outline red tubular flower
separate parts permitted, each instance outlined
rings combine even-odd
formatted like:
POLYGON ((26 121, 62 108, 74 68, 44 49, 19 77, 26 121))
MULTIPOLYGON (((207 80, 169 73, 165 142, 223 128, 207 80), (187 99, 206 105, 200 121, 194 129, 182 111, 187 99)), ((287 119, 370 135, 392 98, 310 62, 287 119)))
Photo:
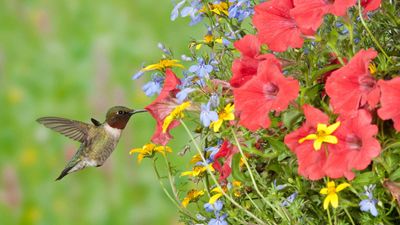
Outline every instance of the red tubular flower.
POLYGON ((356 117, 344 119, 335 134, 339 140, 338 144, 332 147, 326 163, 324 169, 323 169, 330 178, 339 178, 344 176, 349 180, 353 179, 355 175, 352 170, 363 170, 370 164, 372 159, 380 155, 381 147, 378 140, 374 138, 378 131, 377 125, 371 125, 372 117, 366 110, 361 110, 357 112, 356 117))
POLYGON ((297 48, 301 48, 303 44, 302 33, 308 35, 313 35, 315 30, 308 29, 300 30, 293 18, 290 16, 289 12, 293 7, 293 0, 270 0, 272 1, 265 2, 255 6, 255 14, 253 19, 253 23, 256 27, 258 31, 258 37, 261 42, 267 44, 270 49, 274 51, 280 52, 285 51, 288 47, 297 48))
POLYGON ((342 115, 343 116, 351 116, 361 108, 367 108, 374 109, 379 101, 380 92, 375 79, 371 74, 369 70, 369 65, 372 59, 377 56, 377 52, 371 48, 367 50, 360 50, 351 60, 347 65, 333 72, 331 76, 327 80, 325 88, 327 93, 330 98, 330 104, 332 105, 334 112, 342 115))
POLYGON ((217 170, 220 174, 219 181, 222 182, 226 181, 227 177, 231 174, 231 166, 232 158, 235 154, 239 152, 236 146, 234 146, 226 140, 225 139, 219 150, 215 155, 214 158, 214 163, 212 164, 215 170, 217 170), (220 162, 217 160, 221 158, 225 158, 224 164, 222 165, 221 166, 220 162))
POLYGON ((179 121, 174 121, 170 124, 165 132, 162 131, 162 128, 164 120, 172 111, 178 104, 176 101, 175 96, 179 90, 175 87, 180 84, 180 80, 176 76, 170 69, 166 69, 166 76, 163 88, 160 94, 152 103, 145 107, 145 108, 153 117, 156 121, 156 130, 151 139, 153 143, 161 145, 166 145, 172 137, 169 131, 173 128, 179 125, 179 121))
POLYGON ((387 81, 381 80, 378 82, 381 92, 381 96, 380 100, 381 104, 381 108, 378 110, 378 114, 381 119, 385 120, 392 119, 394 123, 394 126, 397 131, 400 131, 400 88, 399 90, 400 84, 400 77, 398 77, 387 81))
MULTIPOLYGON (((299 174, 311 180, 316 180, 320 179, 326 175, 323 168, 327 159, 327 154, 324 148, 318 151, 315 150, 311 141, 306 141, 300 144, 299 140, 307 136, 308 135, 317 131, 317 124, 328 124, 329 120, 328 116, 319 110, 309 105, 304 105, 303 108, 306 120, 300 128, 296 130, 285 136, 284 142, 289 148, 292 151, 296 154, 298 161, 299 166, 298 171, 299 174)), ((327 145, 328 151, 332 145, 327 145)))
POLYGON ((284 77, 281 71, 280 66, 275 60, 268 60, 261 62, 258 70, 258 74, 244 85, 239 88, 234 89, 234 96, 235 110, 240 113, 240 119, 239 123, 250 130, 254 131, 260 128, 268 128, 270 124, 270 121, 268 113, 273 110, 280 112, 287 108, 289 103, 297 97, 299 89, 298 81, 292 78, 284 77))
POLYGON ((298 26, 302 29, 308 29, 317 30, 321 24, 323 20, 324 15, 329 13, 333 14, 337 16, 344 16, 348 8, 356 4, 356 0, 328 0, 330 1, 324 0, 294 0, 294 9, 290 10, 290 14, 295 20, 298 26))
POLYGON ((241 86, 257 74, 258 66, 261 61, 268 59, 273 59, 279 61, 272 54, 268 54, 260 55, 259 53, 261 45, 258 39, 255 35, 247 35, 234 43, 235 48, 241 52, 241 58, 235 59, 232 65, 232 71, 233 75, 230 81, 231 86, 237 88, 241 86))

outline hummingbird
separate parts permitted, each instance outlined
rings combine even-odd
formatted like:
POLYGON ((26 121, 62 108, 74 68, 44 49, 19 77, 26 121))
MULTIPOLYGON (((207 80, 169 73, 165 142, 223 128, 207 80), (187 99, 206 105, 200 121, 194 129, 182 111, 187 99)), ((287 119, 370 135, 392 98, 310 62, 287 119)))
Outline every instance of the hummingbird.
POLYGON ((108 110, 105 121, 102 123, 95 119, 91 118, 92 124, 85 123, 80 121, 73 120, 57 117, 44 117, 37 119, 37 122, 53 130, 81 143, 81 145, 72 158, 67 164, 56 180, 60 180, 70 173, 81 170, 87 167, 98 167, 102 165, 114 150, 120 138, 122 132, 131 116, 137 113, 146 112, 146 110, 136 110, 121 106, 114 106, 108 110))

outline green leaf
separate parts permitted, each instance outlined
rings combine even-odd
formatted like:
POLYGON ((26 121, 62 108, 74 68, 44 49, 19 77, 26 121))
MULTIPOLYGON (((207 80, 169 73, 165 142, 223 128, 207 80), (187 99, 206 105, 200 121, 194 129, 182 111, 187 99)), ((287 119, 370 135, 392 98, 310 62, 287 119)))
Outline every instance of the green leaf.
POLYGON ((232 161, 231 165, 232 169, 232 177, 236 180, 245 183, 249 181, 249 177, 248 179, 240 169, 240 166, 241 154, 237 153, 232 157, 232 161))
POLYGON ((362 186, 375 183, 378 182, 379 178, 377 177, 375 173, 371 172, 365 172, 356 176, 356 177, 352 183, 352 185, 358 185, 362 186))
POLYGON ((390 180, 395 181, 399 181, 400 179, 400 168, 399 168, 393 172, 389 177, 390 180))
POLYGON ((297 110, 291 110, 284 112, 282 116, 282 121, 286 128, 290 129, 294 126, 293 125, 300 121, 302 114, 302 113, 297 110))
POLYGON ((268 142, 274 150, 280 152, 280 153, 282 152, 286 152, 289 150, 286 147, 286 146, 282 141, 271 138, 267 138, 268 142))

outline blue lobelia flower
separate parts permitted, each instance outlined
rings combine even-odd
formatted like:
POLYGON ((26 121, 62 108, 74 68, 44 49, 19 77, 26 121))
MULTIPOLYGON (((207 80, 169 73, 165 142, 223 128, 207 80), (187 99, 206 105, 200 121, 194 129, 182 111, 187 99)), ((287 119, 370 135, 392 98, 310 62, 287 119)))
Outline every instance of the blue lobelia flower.
POLYGON ((185 0, 184 0, 180 2, 175 5, 171 13, 170 19, 172 20, 170 21, 174 21, 179 15, 179 10, 183 5, 185 2, 185 0))
POLYGON ((215 213, 216 218, 214 218, 209 221, 208 225, 228 225, 227 221, 225 220, 227 216, 227 214, 223 214, 222 216, 219 216, 219 213, 215 213))
POLYGON ((182 103, 185 99, 186 101, 186 99, 190 93, 196 90, 197 89, 191 88, 185 88, 181 90, 176 94, 176 98, 177 98, 179 103, 182 103))
POLYGON ((378 214, 378 212, 376 208, 376 204, 378 203, 378 200, 374 198, 372 192, 375 188, 375 185, 371 185, 367 186, 364 186, 365 191, 364 193, 368 198, 363 200, 359 203, 360 209, 360 210, 366 212, 370 212, 375 218, 378 214))
POLYGON ((201 21, 203 18, 203 13, 199 12, 199 11, 203 6, 201 0, 193 0, 192 2, 191 0, 191 5, 183 8, 181 11, 181 16, 184 17, 190 16, 191 18, 190 26, 194 25, 201 21))
POLYGON ((212 111, 210 108, 210 102, 206 103, 208 104, 201 104, 201 107, 200 120, 203 125, 203 126, 208 127, 210 126, 211 122, 217 121, 218 119, 218 114, 216 111, 212 111))
POLYGON ((229 15, 228 14, 229 18, 234 18, 238 20, 239 22, 250 16, 254 13, 254 9, 252 8, 250 0, 230 0, 231 5, 228 11, 229 15))
POLYGON ((213 93, 210 98, 209 103, 210 103, 210 107, 214 109, 217 108, 218 108, 218 107, 220 103, 218 94, 214 93, 213 93))
POLYGON ((160 76, 156 73, 152 75, 152 80, 142 86, 142 89, 148 97, 152 96, 157 93, 158 94, 160 93, 162 89, 162 85, 164 81, 164 78, 160 76))
POLYGON ((189 68, 189 72, 197 74, 199 78, 209 78, 209 74, 213 71, 213 66, 211 65, 211 61, 210 63, 206 63, 204 59, 201 57, 200 56, 197 60, 198 64, 197 65, 193 65, 189 68))
POLYGON ((290 205, 294 201, 298 194, 299 193, 295 192, 292 194, 284 200, 281 204, 281 206, 286 207, 290 205))
POLYGON ((217 200, 214 204, 206 203, 204 205, 204 209, 208 212, 218 212, 222 210, 223 206, 223 202, 221 200, 217 200))
POLYGON ((276 182, 276 178, 273 182, 273 184, 274 188, 278 191, 282 190, 288 186, 285 184, 281 185, 277 185, 276 182))

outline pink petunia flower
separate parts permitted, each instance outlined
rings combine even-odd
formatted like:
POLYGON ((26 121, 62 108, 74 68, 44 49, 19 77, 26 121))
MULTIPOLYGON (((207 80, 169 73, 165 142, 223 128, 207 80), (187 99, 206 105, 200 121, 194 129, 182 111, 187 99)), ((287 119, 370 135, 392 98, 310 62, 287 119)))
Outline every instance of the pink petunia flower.
POLYGON ((295 20, 298 26, 302 29, 306 29, 317 30, 321 24, 323 20, 324 15, 329 14, 333 14, 337 16, 342 16, 346 15, 346 12, 348 8, 355 5, 357 0, 294 0, 294 9, 290 9, 290 14, 295 20))
POLYGON ((369 67, 371 60, 377 56, 377 52, 371 48, 367 50, 360 50, 350 61, 347 65, 333 72, 327 80, 325 88, 327 93, 330 98, 330 104, 332 105, 334 112, 344 116, 351 116, 362 108, 374 109, 379 101, 380 92, 375 79, 371 74, 369 67))
POLYGON ((254 77, 244 85, 239 88, 234 89, 234 96, 235 110, 240 113, 240 119, 239 123, 250 130, 254 131, 260 128, 268 128, 270 125, 269 112, 273 111, 280 112, 286 109, 291 101, 293 101, 298 95, 299 89, 299 85, 298 81, 292 78, 284 77, 281 71, 280 66, 275 60, 264 60, 259 66, 257 75, 254 77))
POLYGON ((385 81, 381 79, 378 83, 379 86, 381 91, 381 96, 380 100, 381 104, 381 108, 378 110, 378 114, 381 119, 386 120, 390 119, 393 120, 395 129, 400 132, 400 77, 393 78, 395 79, 385 81))
POLYGON ((151 139, 153 143, 161 145, 166 145, 172 137, 169 131, 173 128, 179 125, 179 121, 173 120, 164 133, 162 127, 165 119, 174 109, 178 104, 175 95, 180 90, 176 88, 180 83, 180 81, 170 69, 166 69, 166 76, 162 90, 158 97, 150 104, 144 108, 153 116, 156 121, 156 130, 151 139))
POLYGON ((302 37, 304 35, 313 35, 316 30, 308 29, 300 29, 293 18, 288 12, 294 7, 293 0, 270 0, 272 1, 264 2, 255 6, 255 14, 253 18, 253 23, 258 31, 258 37, 261 42, 267 44, 271 50, 279 52, 285 51, 288 47, 297 48, 301 48, 304 41, 302 37))
POLYGON ((320 179, 326 175, 325 171, 323 169, 327 159, 327 154, 326 149, 330 149, 333 145, 325 145, 326 148, 321 148, 323 149, 316 151, 311 141, 306 141, 302 143, 298 141, 310 134, 316 133, 318 124, 328 124, 329 120, 328 116, 319 110, 309 105, 304 105, 303 108, 306 120, 300 128, 292 132, 285 136, 284 143, 288 146, 290 150, 296 154, 298 161, 298 173, 303 176, 311 180, 316 180, 320 179))
POLYGON ((270 54, 266 54, 260 55, 261 44, 258 39, 255 35, 247 35, 234 43, 235 48, 241 52, 241 58, 235 59, 232 65, 232 71, 233 75, 230 81, 231 86, 237 88, 241 86, 257 74, 258 68, 259 63, 264 60, 269 59, 273 59, 278 62, 274 55, 270 54))
POLYGON ((378 129, 376 125, 371 124, 372 118, 370 114, 365 110, 359 110, 355 116, 351 118, 345 118, 341 123, 341 125, 338 129, 335 134, 339 140, 337 145, 331 147, 331 151, 323 170, 326 172, 327 176, 334 178, 339 178, 344 176, 349 180, 353 179, 355 175, 353 170, 363 170, 370 164, 372 159, 376 157, 380 154, 381 148, 379 141, 373 137, 378 133, 378 129))

